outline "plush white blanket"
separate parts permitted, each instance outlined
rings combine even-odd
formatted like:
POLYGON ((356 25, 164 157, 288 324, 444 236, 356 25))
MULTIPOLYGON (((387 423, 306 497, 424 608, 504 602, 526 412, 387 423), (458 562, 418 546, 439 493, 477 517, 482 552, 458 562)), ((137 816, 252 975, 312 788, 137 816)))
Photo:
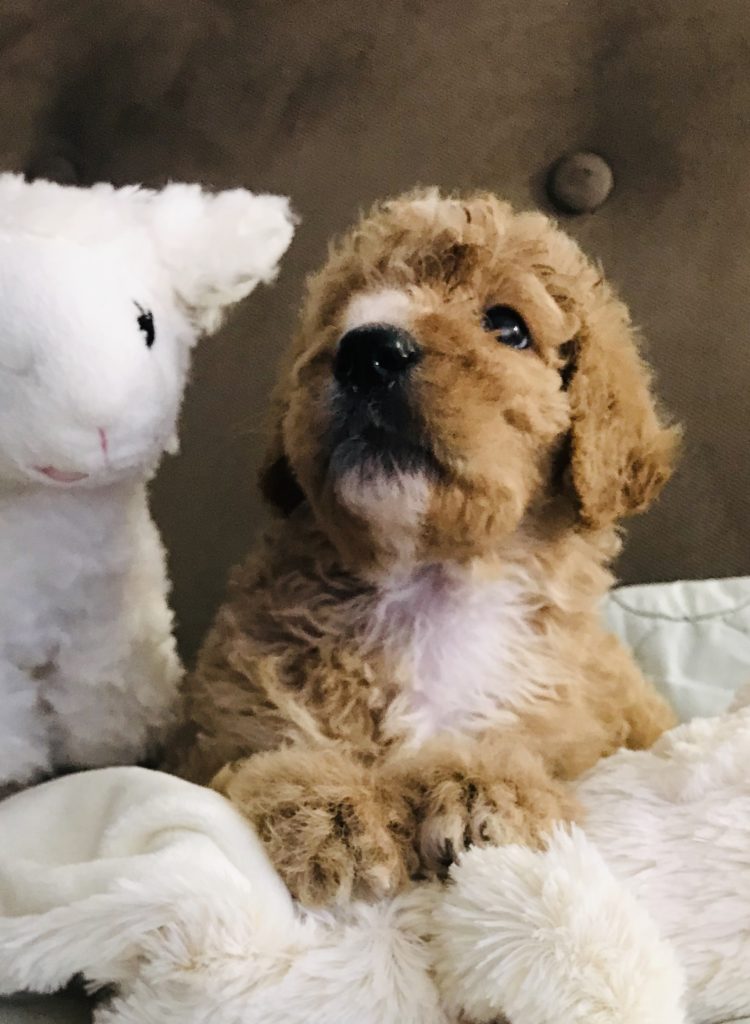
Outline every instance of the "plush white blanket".
MULTIPOLYGON (((4 935, 21 915, 41 914, 85 900, 92 905, 115 886, 131 886, 161 876, 166 884, 184 871, 189 873, 193 889, 208 872, 212 878, 218 867, 234 884, 253 886, 257 918, 261 921, 276 920, 280 925, 293 919, 292 901, 253 833, 218 794, 161 773, 132 767, 83 772, 35 787, 0 803, 0 934, 4 935)), ((49 968, 39 962, 33 981, 45 976, 49 968)), ((43 982, 44 987, 57 984, 57 979, 43 982)), ((7 982, 0 976, 0 985, 7 990, 7 982)))
MULTIPOLYGON (((429 955, 419 936, 424 930, 418 906, 406 899, 378 908, 355 907, 348 922, 333 922, 324 915, 300 917, 251 831, 219 795, 166 776, 133 767, 78 774, 44 785, 0 804, 0 994, 20 990, 53 991, 81 971, 91 983, 115 981, 120 985, 120 997, 98 1011, 97 1022, 124 1024, 249 1024, 383 1024, 383 1005, 398 1008, 394 1019, 405 1024, 440 1024, 444 1019, 427 980, 429 955)), ((649 674, 670 696, 683 718, 725 710, 737 685, 750 680, 750 579, 627 588, 614 594, 605 611, 610 623, 631 645, 649 674)), ((57 1015, 0 1001, 0 1024, 68 1019, 66 1003, 55 1002, 57 1015)))
POLYGON ((0 804, 0 993, 54 991, 80 973, 92 987, 116 983, 119 994, 95 1013, 100 1024, 261 1024, 382 1024, 383 1020, 413 1024, 439 1024, 443 1020, 429 975, 428 955, 415 909, 408 898, 380 907, 355 906, 346 919, 298 913, 249 826, 222 796, 169 776, 137 768, 113 768, 76 774, 36 787, 0 804))

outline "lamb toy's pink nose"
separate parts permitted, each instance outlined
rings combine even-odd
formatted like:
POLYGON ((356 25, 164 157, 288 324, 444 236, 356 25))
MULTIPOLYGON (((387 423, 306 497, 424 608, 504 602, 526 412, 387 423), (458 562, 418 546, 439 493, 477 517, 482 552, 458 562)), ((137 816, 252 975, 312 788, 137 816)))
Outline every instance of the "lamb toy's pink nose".
MULTIPOLYGON (((63 470, 53 465, 41 466, 33 466, 36 471, 42 474, 58 483, 66 483, 64 484, 76 483, 89 477, 89 473, 69 470, 63 470)), ((109 443, 106 429, 101 427, 96 427, 101 448, 106 464, 108 464, 108 453, 109 443)))

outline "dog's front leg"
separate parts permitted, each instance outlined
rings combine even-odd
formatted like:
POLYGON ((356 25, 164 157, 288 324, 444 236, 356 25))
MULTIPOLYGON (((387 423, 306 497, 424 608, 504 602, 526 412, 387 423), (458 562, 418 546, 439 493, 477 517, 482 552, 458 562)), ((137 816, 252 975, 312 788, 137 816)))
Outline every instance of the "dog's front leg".
POLYGON ((393 785, 400 784, 403 799, 413 808, 416 845, 422 870, 429 876, 444 876, 457 856, 470 846, 515 843, 539 846, 555 821, 572 821, 578 817, 579 807, 567 786, 551 777, 542 759, 518 738, 493 735, 480 740, 438 736, 413 754, 396 755, 386 766, 386 775, 393 785))
POLYGON ((296 899, 308 906, 325 906, 357 899, 373 900, 395 893, 417 869, 412 841, 414 830, 408 806, 367 768, 343 747, 312 749, 292 746, 244 758, 226 766, 215 777, 211 786, 227 797, 251 822, 263 842, 270 858, 296 899))

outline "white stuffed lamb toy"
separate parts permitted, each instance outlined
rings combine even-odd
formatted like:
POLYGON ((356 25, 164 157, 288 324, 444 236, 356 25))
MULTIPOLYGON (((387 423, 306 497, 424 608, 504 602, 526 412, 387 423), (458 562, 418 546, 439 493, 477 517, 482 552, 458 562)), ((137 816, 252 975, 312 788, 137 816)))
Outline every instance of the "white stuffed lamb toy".
POLYGON ((226 308, 248 294, 258 282, 271 280, 294 231, 287 199, 235 190, 210 195, 196 185, 172 184, 159 191, 100 184, 85 190, 7 174, 0 176, 0 791, 30 782, 61 767, 131 763, 147 757, 168 724, 181 671, 174 645, 163 547, 147 508, 146 485, 164 452, 176 448, 176 424, 193 344, 200 335, 216 330, 226 308))

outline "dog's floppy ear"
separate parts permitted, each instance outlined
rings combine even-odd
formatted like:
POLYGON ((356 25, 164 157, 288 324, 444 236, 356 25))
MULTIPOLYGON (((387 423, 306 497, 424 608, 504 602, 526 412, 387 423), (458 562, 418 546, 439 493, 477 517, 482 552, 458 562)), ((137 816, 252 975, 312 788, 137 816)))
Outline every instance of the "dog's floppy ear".
POLYGON ((283 399, 277 396, 272 400, 271 421, 272 426, 270 440, 259 474, 259 482, 262 495, 277 512, 284 516, 288 516, 305 500, 305 496, 293 472, 284 447, 282 423, 285 411, 283 399))
POLYGON ((572 347, 568 384, 572 418, 570 445, 570 470, 582 520, 593 528, 605 527, 623 517, 644 510, 657 495, 670 476, 680 435, 679 429, 664 422, 651 391, 651 374, 640 355, 627 310, 612 294, 604 281, 595 286, 602 290, 590 317, 584 321, 572 347))

